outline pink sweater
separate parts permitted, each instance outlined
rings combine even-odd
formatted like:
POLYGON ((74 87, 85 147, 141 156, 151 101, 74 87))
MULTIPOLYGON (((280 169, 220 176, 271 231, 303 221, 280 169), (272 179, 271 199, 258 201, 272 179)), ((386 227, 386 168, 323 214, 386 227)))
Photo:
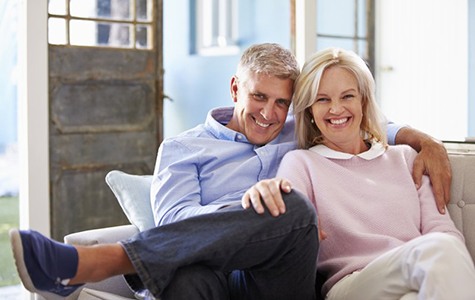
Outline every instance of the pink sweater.
POLYGON ((316 207, 321 227, 328 235, 320 244, 317 270, 328 278, 323 287, 324 296, 336 282, 346 275, 363 268, 378 256, 415 238, 430 232, 445 232, 453 234, 463 240, 463 236, 455 227, 448 214, 439 215, 428 177, 424 176, 422 187, 417 191, 411 175, 413 162, 417 153, 409 146, 391 146, 381 156, 368 160, 356 156, 346 159, 327 158, 310 150, 293 150, 284 157, 277 174, 278 177, 290 179, 293 188, 305 194, 316 207))

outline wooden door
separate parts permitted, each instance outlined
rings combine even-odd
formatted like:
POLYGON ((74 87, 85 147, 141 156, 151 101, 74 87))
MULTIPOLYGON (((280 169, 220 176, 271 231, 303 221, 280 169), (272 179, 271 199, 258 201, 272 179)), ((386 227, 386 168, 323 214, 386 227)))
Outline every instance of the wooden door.
POLYGON ((109 47, 84 47, 69 45, 49 45, 50 154, 51 225, 53 238, 60 240, 67 234, 88 229, 124 224, 128 222, 113 194, 105 183, 105 175, 111 170, 116 169, 135 174, 152 174, 157 151, 162 138, 163 82, 162 57, 162 0, 154 0, 154 14, 153 47, 149 49, 125 49, 109 47))

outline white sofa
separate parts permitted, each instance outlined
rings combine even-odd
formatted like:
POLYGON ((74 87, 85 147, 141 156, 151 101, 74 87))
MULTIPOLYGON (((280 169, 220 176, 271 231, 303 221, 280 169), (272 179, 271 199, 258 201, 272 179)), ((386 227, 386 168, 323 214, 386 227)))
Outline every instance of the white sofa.
MULTIPOLYGON (((448 148, 452 167, 453 177, 451 195, 451 200, 448 206, 448 210, 458 229, 464 234, 467 246, 475 261, 475 151, 471 150, 458 149, 453 152, 449 144, 448 148)), ((150 226, 141 224, 128 225, 85 231, 71 234, 65 237, 65 243, 88 245, 111 242, 115 242, 129 237, 138 231, 141 226, 150 226)), ((118 276, 95 284, 88 284, 81 290, 68 297, 68 299, 135 299, 133 294, 128 288, 122 276, 118 276)), ((129 219, 134 224, 134 217, 128 206, 122 201, 124 196, 119 194, 128 188, 125 186, 118 190, 111 186, 129 219)), ((141 181, 133 184, 134 188, 141 185, 140 190, 147 195, 148 191, 142 189, 150 184, 150 176, 139 176, 129 175, 131 179, 141 181)), ((135 201, 131 195, 125 195, 130 197, 125 201, 135 201)), ((111 182, 107 182, 112 186, 111 182)))

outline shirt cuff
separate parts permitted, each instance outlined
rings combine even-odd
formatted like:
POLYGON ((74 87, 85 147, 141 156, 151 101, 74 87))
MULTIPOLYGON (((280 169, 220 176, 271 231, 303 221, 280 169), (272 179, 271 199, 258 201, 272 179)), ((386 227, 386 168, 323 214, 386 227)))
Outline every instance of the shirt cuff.
POLYGON ((387 132, 388 144, 393 145, 395 145, 395 142, 396 136, 399 130, 404 127, 403 125, 399 125, 392 122, 388 122, 387 127, 387 132))

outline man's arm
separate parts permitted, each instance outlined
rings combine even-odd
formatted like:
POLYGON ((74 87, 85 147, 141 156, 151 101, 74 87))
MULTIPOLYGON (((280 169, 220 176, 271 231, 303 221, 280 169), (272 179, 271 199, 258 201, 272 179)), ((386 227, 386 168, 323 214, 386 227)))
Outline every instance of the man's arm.
POLYGON ((420 131, 410 127, 401 127, 397 133, 395 139, 395 144, 406 144, 410 146, 419 153, 414 161, 413 172, 413 178, 417 187, 421 187, 422 175, 425 174, 429 175, 431 181, 439 212, 445 214, 445 205, 450 201, 450 191, 452 175, 450 163, 447 152, 442 142, 420 131))
POLYGON ((202 205, 202 189, 197 168, 199 156, 197 149, 191 149, 172 139, 162 141, 158 152, 151 189, 151 204, 156 226, 178 221, 197 215, 213 212, 219 209, 223 204, 216 204, 202 205))

